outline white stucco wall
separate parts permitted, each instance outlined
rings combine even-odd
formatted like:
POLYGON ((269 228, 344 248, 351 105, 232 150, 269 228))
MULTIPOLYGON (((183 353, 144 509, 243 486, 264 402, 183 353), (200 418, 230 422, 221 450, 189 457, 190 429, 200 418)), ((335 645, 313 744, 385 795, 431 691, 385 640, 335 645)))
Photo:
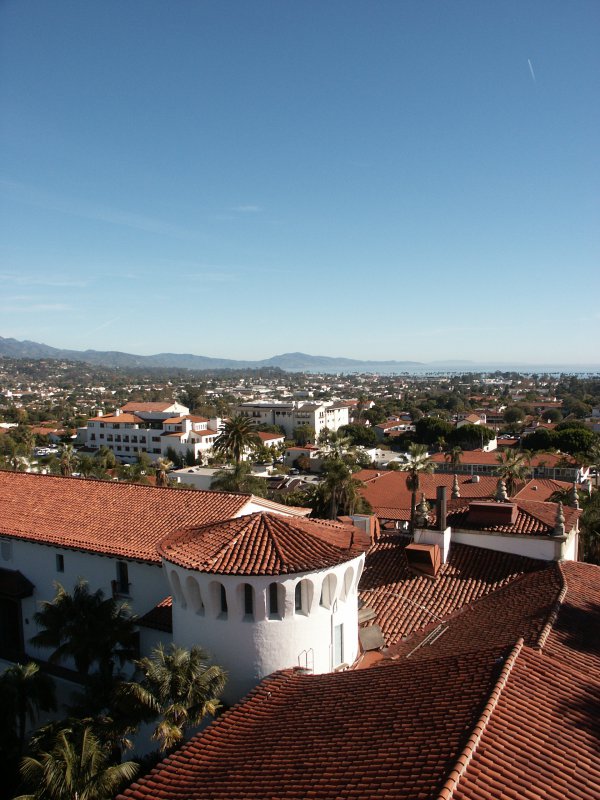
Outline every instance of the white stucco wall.
MULTIPOLYGON (((55 582, 59 582, 68 590, 72 590, 80 576, 87 580, 91 592, 101 589, 106 597, 112 596, 111 581, 117 578, 117 562, 122 559, 15 539, 5 538, 3 542, 10 542, 11 558, 6 560, 0 558, 0 567, 11 570, 18 570, 35 586, 33 596, 22 600, 23 633, 26 652, 44 659, 49 653, 34 649, 28 641, 38 630, 33 620, 34 613, 39 609, 40 601, 53 599, 55 595, 55 582), (64 560, 64 572, 57 572, 56 555, 62 555, 64 560)), ((130 595, 123 598, 135 614, 143 615, 171 592, 161 565, 127 560, 130 595)))
POLYGON ((328 672, 339 666, 334 656, 334 627, 343 625, 343 663, 352 664, 358 654, 358 600, 357 587, 364 562, 364 555, 324 571, 280 576, 246 576, 212 575, 184 569, 166 562, 164 566, 172 585, 173 599, 173 641, 186 647, 197 644, 208 650, 229 675, 225 698, 229 702, 237 701, 264 677, 278 669, 301 666, 318 673, 328 672), (309 599, 304 612, 295 611, 295 586, 303 579, 307 581, 309 599), (269 585, 275 581, 279 587, 279 615, 271 619, 268 612, 269 585), (254 594, 254 612, 252 617, 244 615, 244 583, 252 587, 254 594), (321 589, 325 579, 336 584, 332 597, 326 600, 326 606, 320 605, 321 589), (219 583, 224 586, 227 598, 227 615, 221 612, 219 583))
POLYGON ((452 542, 503 552, 514 554, 547 561, 564 559, 569 560, 575 560, 577 534, 572 530, 567 538, 558 537, 523 535, 519 536, 499 533, 483 532, 478 532, 454 529, 451 535, 452 542))

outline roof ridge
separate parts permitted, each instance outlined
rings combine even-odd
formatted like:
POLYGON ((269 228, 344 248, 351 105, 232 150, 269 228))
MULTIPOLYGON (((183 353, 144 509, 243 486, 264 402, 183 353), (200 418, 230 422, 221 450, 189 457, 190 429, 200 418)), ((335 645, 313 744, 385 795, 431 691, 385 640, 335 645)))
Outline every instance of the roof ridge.
POLYGON ((437 800, 451 800, 451 799, 475 752, 486 729, 488 723, 495 709, 515 663, 524 645, 524 638, 520 637, 508 656, 486 704, 467 742, 437 797, 437 800))
MULTIPOLYGON (((277 527, 270 525, 273 521, 270 516, 265 519, 266 526, 269 532, 273 547, 276 553, 277 557, 282 565, 286 563, 283 555, 278 537, 277 532, 274 528, 277 527)), ((278 523, 283 521, 278 519, 278 523)))
POLYGON ((561 577, 562 587, 545 624, 541 632, 535 645, 535 649, 541 651, 543 648, 555 624, 563 602, 567 594, 568 588, 566 577, 559 562, 557 566, 560 577, 561 577))

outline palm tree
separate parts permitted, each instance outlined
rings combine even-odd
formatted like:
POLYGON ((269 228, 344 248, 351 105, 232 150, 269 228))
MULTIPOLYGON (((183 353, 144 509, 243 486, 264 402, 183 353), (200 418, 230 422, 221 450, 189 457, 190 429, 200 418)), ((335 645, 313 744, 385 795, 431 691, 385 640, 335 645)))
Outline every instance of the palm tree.
POLYGON ((26 733, 27 719, 32 725, 36 720, 40 711, 56 710, 55 687, 52 678, 41 672, 38 665, 33 662, 25 664, 15 664, 4 671, 0 677, 0 701, 5 721, 5 728, 1 733, 3 739, 8 733, 11 738, 16 736, 19 747, 19 752, 23 751, 26 733), (10 730, 6 730, 7 723, 10 730))
POLYGON ((231 468, 220 469, 216 472, 211 483, 211 489, 215 490, 231 492, 241 492, 253 494, 262 497, 266 497, 267 493, 267 484, 264 478, 252 474, 252 470, 251 465, 243 462, 238 462, 231 468))
POLYGON ((456 473, 461 463, 461 459, 463 452, 462 448, 459 446, 454 446, 447 452, 445 456, 445 460, 449 462, 451 466, 453 473, 456 473))
POLYGON ((213 449, 216 454, 232 460, 237 464, 241 461, 246 449, 257 445, 260 441, 253 422, 251 419, 242 415, 238 415, 230 418, 223 423, 221 430, 214 443, 213 449))
POLYGON ((80 579, 71 594, 60 584, 56 584, 57 592, 53 601, 42 601, 40 610, 34 614, 34 620, 41 630, 30 640, 35 646, 53 648, 48 660, 54 664, 73 657, 77 671, 84 677, 88 675, 93 664, 97 663, 100 673, 108 680, 113 674, 116 659, 122 664, 133 656, 135 649, 135 620, 126 604, 119 604, 112 598, 105 599, 102 590, 91 593, 86 582, 80 579))
POLYGON ((21 766, 21 773, 26 785, 33 789, 31 794, 23 795, 14 800, 100 800, 104 800, 113 796, 127 783, 133 780, 138 770, 138 765, 132 762, 110 765, 110 752, 102 745, 89 726, 74 725, 58 732, 50 750, 39 752, 34 756, 24 757, 21 766))
POLYGON ((335 519, 341 514, 351 515, 360 509, 366 513, 368 510, 368 506, 358 491, 363 484, 353 477, 352 470, 346 462, 339 458, 329 458, 322 463, 322 473, 323 479, 314 492, 312 500, 313 512, 317 516, 335 519))
POLYGON ((416 497, 420 487, 420 476, 423 474, 429 474, 433 472, 434 467, 425 445, 415 443, 411 445, 408 452, 410 459, 406 464, 401 465, 400 469, 408 473, 406 479, 407 488, 411 491, 411 507, 410 530, 411 534, 414 534, 415 522, 416 497))
POLYGON ((120 690, 134 698, 141 706, 161 717, 151 737, 160 742, 162 750, 170 750, 181 742, 187 729, 198 726, 207 714, 214 715, 220 706, 219 699, 226 682, 226 675, 220 667, 208 664, 208 654, 196 645, 189 651, 172 643, 166 651, 161 642, 150 656, 134 662, 143 675, 141 682, 121 684, 120 690))
POLYGON ((63 444, 60 455, 60 472, 63 477, 67 477, 71 476, 76 463, 77 463, 77 458, 75 448, 70 444, 63 444))
POLYGON ((170 482, 169 481, 168 472, 173 466, 173 462, 164 458, 159 458, 156 462, 156 486, 161 487, 168 487, 170 482))
POLYGON ((530 473, 529 458, 525 452, 517 450, 511 450, 507 448, 503 448, 501 452, 497 454, 498 467, 496 469, 496 474, 505 481, 509 496, 513 495, 516 489, 517 482, 526 479, 530 473))

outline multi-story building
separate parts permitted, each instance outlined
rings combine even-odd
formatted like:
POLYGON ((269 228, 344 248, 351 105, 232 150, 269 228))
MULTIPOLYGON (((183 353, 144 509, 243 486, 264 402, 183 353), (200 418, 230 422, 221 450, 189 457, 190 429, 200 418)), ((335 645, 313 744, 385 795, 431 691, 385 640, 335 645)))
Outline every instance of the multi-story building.
POLYGON ((332 402, 306 402, 298 401, 284 402, 269 400, 260 400, 240 404, 237 409, 238 413, 250 418, 258 425, 277 425, 284 429, 286 436, 292 438, 296 427, 308 426, 314 429, 316 438, 326 428, 331 431, 335 431, 339 428, 349 423, 349 410, 347 404, 332 402))
POLYGON ((210 419, 189 414, 189 409, 178 403, 154 402, 131 402, 109 415, 100 415, 88 420, 86 445, 92 449, 107 448, 113 451, 116 457, 123 461, 133 461, 142 453, 147 453, 153 460, 166 455, 170 448, 183 458, 191 454, 195 460, 205 454, 212 448, 221 422, 219 418, 210 419))

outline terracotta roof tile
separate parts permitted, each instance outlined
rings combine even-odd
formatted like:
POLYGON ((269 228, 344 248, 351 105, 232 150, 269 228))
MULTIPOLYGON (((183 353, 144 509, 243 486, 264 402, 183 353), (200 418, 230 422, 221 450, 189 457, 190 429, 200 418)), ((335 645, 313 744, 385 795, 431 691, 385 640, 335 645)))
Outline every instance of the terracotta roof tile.
POLYGON ((172 402, 144 402, 132 401, 122 406, 122 411, 143 412, 164 412, 171 408, 176 403, 172 402))
POLYGON ((248 575, 272 575, 296 573, 326 568, 352 559, 365 552, 370 542, 356 527, 326 521, 283 517, 269 513, 261 512, 255 514, 185 530, 168 536, 160 542, 159 550, 165 559, 186 568, 210 573, 248 575))
MULTIPOLYGON (((406 520, 410 519, 411 494, 406 485, 407 472, 398 471, 360 470, 354 477, 366 484, 359 489, 360 493, 370 504, 375 514, 381 519, 406 520)), ((457 475, 462 499, 469 499, 493 497, 496 491, 498 478, 491 476, 480 476, 478 482, 472 482, 470 475, 457 475)), ((422 492, 430 503, 435 501, 437 486, 446 486, 450 495, 454 480, 454 475, 447 473, 435 473, 420 476, 419 498, 422 492)))
POLYGON ((168 596, 161 601, 148 612, 137 620, 137 624, 144 627, 166 632, 172 632, 172 597, 168 596))
POLYGON ((524 648, 517 659, 472 759, 453 796, 457 800, 481 800, 489 798, 544 798, 548 800, 564 800, 568 798, 598 798, 600 794, 600 758, 598 746, 600 739, 600 717, 598 710, 600 699, 600 682, 582 678, 582 674, 543 655, 524 648))
MULTIPOLYGON (((523 535, 552 535, 556 524, 557 504, 533 501, 513 500, 518 509, 515 523, 502 525, 484 524, 474 521, 468 505, 457 502, 450 504, 447 519, 448 524, 454 529, 469 530, 482 530, 497 533, 505 533, 523 535)), ((580 510, 566 506, 564 506, 563 511, 565 518, 565 528, 568 533, 575 525, 577 520, 581 514, 580 510)))
POLYGON ((435 797, 457 752, 462 749, 473 726, 480 715, 482 702, 494 687, 502 665, 497 662, 498 653, 482 653, 425 664, 416 671, 409 662, 393 664, 384 669, 345 672, 335 675, 305 676, 294 673, 280 673, 262 682, 246 701, 225 714, 204 733, 195 738, 120 796, 140 800, 205 800, 285 798, 291 800, 314 798, 321 800, 388 798, 403 800, 435 797))
POLYGON ((155 546, 164 535, 185 526, 202 524, 238 515, 250 499, 251 495, 195 490, 170 489, 113 482, 0 471, 0 534, 57 546, 158 563, 161 559, 155 546))
POLYGON ((435 617, 444 617, 505 585, 520 575, 540 568, 545 563, 528 558, 452 543, 448 562, 444 564, 435 580, 425 576, 415 576, 409 568, 404 551, 405 543, 398 535, 384 533, 368 552, 359 588, 361 601, 376 612, 376 617, 370 624, 380 625, 388 646, 430 624, 435 617))

